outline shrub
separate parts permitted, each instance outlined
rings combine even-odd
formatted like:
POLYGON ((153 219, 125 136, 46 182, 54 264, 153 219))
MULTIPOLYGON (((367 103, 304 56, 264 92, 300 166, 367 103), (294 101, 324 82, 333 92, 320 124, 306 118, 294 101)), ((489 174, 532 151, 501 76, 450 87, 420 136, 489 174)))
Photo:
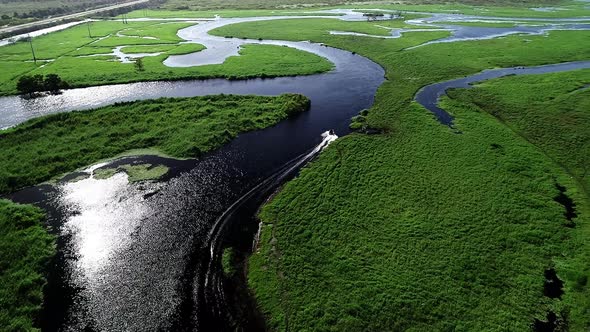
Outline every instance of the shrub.
POLYGON ((43 75, 34 75, 32 76, 26 75, 20 77, 17 83, 17 90, 22 94, 26 94, 31 95, 37 92, 44 91, 44 82, 43 75))

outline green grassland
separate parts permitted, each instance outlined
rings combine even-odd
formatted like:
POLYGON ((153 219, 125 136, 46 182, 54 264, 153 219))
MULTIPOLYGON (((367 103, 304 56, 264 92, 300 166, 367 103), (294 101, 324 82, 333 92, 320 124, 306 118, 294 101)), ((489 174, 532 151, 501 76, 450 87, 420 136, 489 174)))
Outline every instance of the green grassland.
POLYGON ((505 28, 508 28, 518 26, 539 26, 546 25, 549 23, 523 20, 518 20, 518 23, 500 22, 495 22, 491 21, 485 22, 434 22, 436 23, 450 25, 468 26, 479 27, 505 28))
POLYGON ((590 89, 587 88, 590 83, 590 70, 580 70, 571 72, 517 77, 508 77, 490 81, 478 85, 476 89, 464 90, 454 90, 449 92, 450 97, 466 103, 471 103, 473 108, 483 111, 492 115, 530 143, 536 146, 562 167, 578 181, 586 194, 590 194, 590 89))
POLYGON ((181 39, 177 35, 178 30, 185 27, 194 25, 196 23, 176 22, 165 22, 163 23, 159 23, 155 25, 152 25, 127 29, 121 32, 122 35, 135 36, 145 37, 156 36, 162 40, 177 41, 181 39))
MULTIPOLYGON (((388 30, 375 26, 380 23, 362 22, 346 22, 328 19, 317 19, 286 19, 274 21, 267 21, 253 22, 224 26, 211 31, 211 35, 270 39, 283 40, 309 41, 319 43, 329 42, 330 46, 356 51, 361 49, 355 46, 371 44, 380 47, 382 43, 379 38, 356 36, 330 35, 330 31, 336 30, 341 31, 381 35, 385 36, 390 34, 388 30), (304 30, 300 27, 304 25, 304 30)), ((403 38, 387 40, 388 50, 383 50, 382 55, 393 55, 389 51, 393 50, 398 51, 430 41, 446 37, 451 34, 447 31, 436 31, 432 32, 411 32, 405 33, 403 38)))
POLYGON ((166 45, 168 44, 160 45, 148 45, 130 46, 122 48, 122 51, 127 54, 140 53, 160 53, 158 52, 166 53, 169 55, 176 55, 187 54, 197 52, 206 48, 203 45, 192 43, 176 45, 178 44, 166 45))
MULTIPOLYGON (((263 30, 264 39, 280 39, 287 34, 292 40, 295 34, 302 33, 298 36, 298 40, 306 40, 315 41, 319 35, 324 36, 328 36, 330 31, 341 31, 352 32, 383 36, 391 36, 390 30, 382 27, 395 28, 420 28, 422 27, 406 24, 402 19, 374 22, 359 21, 361 22, 349 22, 327 18, 306 18, 305 20, 297 19, 281 19, 279 27, 284 31, 272 30, 264 30, 268 28, 273 28, 277 26, 278 21, 263 21, 251 22, 241 25, 228 25, 215 29, 210 32, 212 35, 223 36, 231 36, 243 38, 259 38, 263 30), (310 25, 313 28, 300 29, 301 24, 310 25), (241 30, 243 26, 246 30, 241 30)), ((406 19, 421 17, 417 15, 406 16, 406 19)), ((444 32, 446 37, 448 32, 444 32)))
POLYGON ((0 132, 0 166, 0 193, 8 193, 23 187, 40 183, 56 176, 133 149, 151 148, 174 157, 197 157, 227 142, 239 133, 271 126, 290 115, 307 109, 309 100, 301 95, 283 95, 279 97, 235 96, 217 96, 176 99, 161 99, 119 104, 90 111, 57 114, 31 120, 12 128, 0 132))
POLYGON ((385 68, 388 79, 378 91, 375 104, 367 116, 368 125, 385 131, 382 136, 354 134, 337 141, 295 180, 289 183, 260 214, 264 223, 259 251, 250 258, 249 281, 272 329, 335 331, 440 330, 472 331, 529 330, 535 318, 543 320, 550 310, 566 321, 572 331, 588 329, 589 291, 584 282, 588 276, 590 209, 588 198, 567 170, 547 156, 541 145, 532 144, 493 116, 464 107, 451 107, 460 135, 436 122, 432 115, 413 102, 414 94, 424 85, 476 73, 487 68, 540 64, 589 59, 590 32, 581 31, 555 31, 546 36, 514 36, 484 41, 435 44, 408 50, 407 47, 444 36, 444 32, 410 33, 399 39, 388 40, 350 36, 329 36, 323 22, 279 20, 227 26, 217 33, 253 37, 314 41, 349 50, 373 59, 385 68), (543 295, 544 271, 553 267, 565 285, 563 299, 551 299, 543 295), (559 193, 556 184, 564 186, 577 205, 576 228, 568 228, 563 206, 553 200, 559 193))
MULTIPOLYGON (((84 24, 72 27, 65 30, 33 38, 33 45, 37 59, 54 59, 68 54, 82 47, 94 47, 99 45, 91 44, 97 42, 100 38, 115 34, 119 31, 127 29, 140 28, 159 24, 156 22, 131 22, 127 24, 115 21, 100 21, 90 23, 91 37, 88 34, 88 27, 84 24)), ((33 59, 29 43, 24 41, 20 41, 11 45, 0 47, 0 59, 1 63, 13 61, 11 65, 16 65, 20 62, 33 59)), ((190 24, 185 23, 177 26, 165 25, 170 31, 167 35, 182 27, 189 26, 190 24)), ((149 43, 149 39, 129 38, 124 39, 137 40, 149 43)), ((169 43, 176 43, 182 40, 177 37, 173 40, 168 40, 169 43)), ((158 43, 167 43, 164 41, 158 41, 158 43)), ((153 37, 160 37, 158 34, 153 37)), ((108 39, 118 37, 109 37, 108 39)))
POLYGON ((0 67, 5 69, 0 76, 0 94, 16 94, 16 83, 21 75, 44 74, 56 73, 73 87, 78 87, 143 81, 215 78, 236 79, 314 74, 329 71, 334 67, 328 60, 313 54, 291 48, 268 45, 247 45, 240 50, 240 56, 229 57, 224 64, 181 68, 166 67, 163 62, 168 56, 191 53, 205 49, 202 45, 191 43, 182 43, 176 35, 177 30, 195 24, 187 23, 135 22, 124 26, 121 22, 109 21, 92 22, 91 28, 92 38, 88 37, 87 26, 79 26, 59 32, 35 38, 33 42, 37 58, 51 60, 51 62, 38 61, 37 65, 31 62, 32 58, 29 43, 21 42, 0 48, 0 67), (143 58, 145 71, 138 71, 132 63, 122 63, 114 60, 114 56, 87 57, 88 55, 109 54, 115 46, 129 45, 123 51, 152 53, 165 52, 158 56, 143 58), (145 39, 131 36, 150 36, 158 39, 145 39))
MULTIPOLYGON (((338 331, 394 331, 398 330, 433 331, 527 331, 534 318, 543 319, 548 309, 560 313, 571 309, 563 302, 543 297, 544 270, 558 264, 551 259, 573 254, 572 231, 564 226, 563 208, 552 200, 558 194, 555 181, 569 187, 575 186, 566 176, 552 177, 561 173, 541 152, 516 139, 509 129, 491 119, 471 114, 460 114, 462 135, 457 135, 433 121, 431 116, 415 107, 400 118, 402 125, 390 136, 375 138, 357 135, 343 139, 324 153, 319 160, 286 187, 260 215, 264 222, 262 250, 251 259, 250 280, 261 306, 271 317, 270 321, 275 330, 284 330, 286 325, 295 330, 338 331), (496 145, 501 147, 501 151, 493 151, 496 145)), ((570 284, 566 292, 569 301, 573 300, 574 284, 570 284)), ((578 325, 588 317, 571 315, 578 325)), ((559 265, 560 276, 565 270, 559 265)))
POLYGON ((0 325, 4 331, 34 331, 33 321, 40 311, 43 298, 42 289, 46 282, 43 275, 46 264, 55 252, 53 237, 47 233, 43 225, 44 215, 40 209, 30 206, 18 205, 6 200, 0 200, 0 253, 2 258, 0 262, 0 325))

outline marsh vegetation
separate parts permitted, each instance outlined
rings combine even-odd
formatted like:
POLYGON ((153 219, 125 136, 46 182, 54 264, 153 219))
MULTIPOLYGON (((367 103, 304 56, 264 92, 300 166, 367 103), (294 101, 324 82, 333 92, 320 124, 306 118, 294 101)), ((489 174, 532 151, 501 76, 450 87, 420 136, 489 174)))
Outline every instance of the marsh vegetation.
POLYGON ((7 331, 32 331, 36 326, 36 319, 43 303, 43 287, 46 282, 44 274, 46 266, 55 252, 54 237, 48 233, 44 225, 44 213, 39 209, 31 206, 15 204, 7 200, 0 200, 0 251, 1 255, 0 266, 0 326, 7 331))

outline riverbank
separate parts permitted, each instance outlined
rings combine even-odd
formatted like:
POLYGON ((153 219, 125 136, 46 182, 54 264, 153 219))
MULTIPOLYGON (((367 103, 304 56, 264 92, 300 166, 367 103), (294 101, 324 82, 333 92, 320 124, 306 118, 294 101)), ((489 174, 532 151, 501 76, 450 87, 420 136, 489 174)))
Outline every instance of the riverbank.
POLYGON ((583 238, 588 228, 588 214, 579 212, 575 229, 568 228, 563 206, 554 200, 561 193, 556 186, 563 186, 580 211, 587 211, 587 199, 577 194, 580 190, 576 182, 540 150, 494 119, 480 113, 464 110, 454 114, 461 135, 438 123, 432 115, 412 101, 416 92, 424 85, 476 73, 487 68, 535 65, 588 59, 588 32, 551 31, 548 36, 513 36, 492 40, 430 45, 406 51, 404 40, 385 40, 348 36, 326 36, 309 22, 296 34, 282 28, 285 21, 260 22, 252 30, 247 23, 232 27, 245 36, 297 40, 300 36, 367 56, 386 68, 389 80, 379 89, 375 104, 367 118, 369 126, 383 129, 387 134, 370 136, 354 134, 338 141, 307 168, 264 208, 261 247, 251 258, 249 281, 272 329, 377 330, 420 328, 438 329, 494 330, 501 326, 517 330, 528 330, 537 321, 546 321, 548 313, 556 313, 559 324, 567 323, 574 330, 587 326, 587 288, 576 286, 584 273, 579 264, 584 259, 588 244, 583 238), (544 295, 545 273, 553 268, 564 285, 561 301, 544 295))

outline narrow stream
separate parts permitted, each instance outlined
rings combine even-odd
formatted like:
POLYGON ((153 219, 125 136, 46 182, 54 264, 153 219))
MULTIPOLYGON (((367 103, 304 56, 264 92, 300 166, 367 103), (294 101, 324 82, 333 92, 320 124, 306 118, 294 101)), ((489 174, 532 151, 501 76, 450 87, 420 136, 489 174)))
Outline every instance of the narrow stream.
POLYGON ((555 64, 527 67, 515 67, 486 70, 474 75, 429 85, 421 89, 416 95, 415 100, 434 114, 441 123, 449 126, 453 126, 453 117, 447 112, 438 106, 438 102, 448 89, 457 88, 471 88, 473 83, 481 82, 486 80, 503 77, 511 75, 527 75, 552 73, 590 68, 590 61, 578 61, 576 62, 570 62, 555 64))
MULTIPOLYGON (((225 93, 238 94, 278 95, 284 93, 302 93, 312 100, 311 110, 263 130, 243 134, 220 149, 198 160, 180 161, 148 156, 123 158, 114 163, 146 163, 167 165, 172 171, 160 182, 130 184, 122 173, 103 181, 91 177, 74 183, 64 182, 55 186, 45 185, 26 189, 9 196, 13 201, 37 204, 48 211, 50 228, 58 237, 58 254, 52 263, 41 325, 45 331, 196 330, 230 330, 233 314, 221 283, 220 252, 227 246, 248 250, 258 226, 253 217, 260 204, 281 184, 296 175, 297 171, 335 138, 349 133, 349 120, 361 110, 371 106, 377 89, 384 81, 384 70, 372 61, 349 52, 306 42, 263 41, 231 39, 209 36, 207 32, 214 27, 237 22, 279 18, 225 19, 213 21, 178 31, 183 39, 204 44, 209 48, 202 52, 166 59, 168 66, 185 66, 222 62, 243 44, 258 43, 290 46, 322 56, 334 63, 335 69, 328 73, 310 76, 232 81, 220 79, 171 82, 147 82, 66 90, 63 94, 27 100, 19 97, 0 97, 0 128, 12 126, 38 116, 67 111, 89 109, 118 102, 163 97, 183 97, 225 93)), ((423 97, 436 104, 437 92, 423 97)))

